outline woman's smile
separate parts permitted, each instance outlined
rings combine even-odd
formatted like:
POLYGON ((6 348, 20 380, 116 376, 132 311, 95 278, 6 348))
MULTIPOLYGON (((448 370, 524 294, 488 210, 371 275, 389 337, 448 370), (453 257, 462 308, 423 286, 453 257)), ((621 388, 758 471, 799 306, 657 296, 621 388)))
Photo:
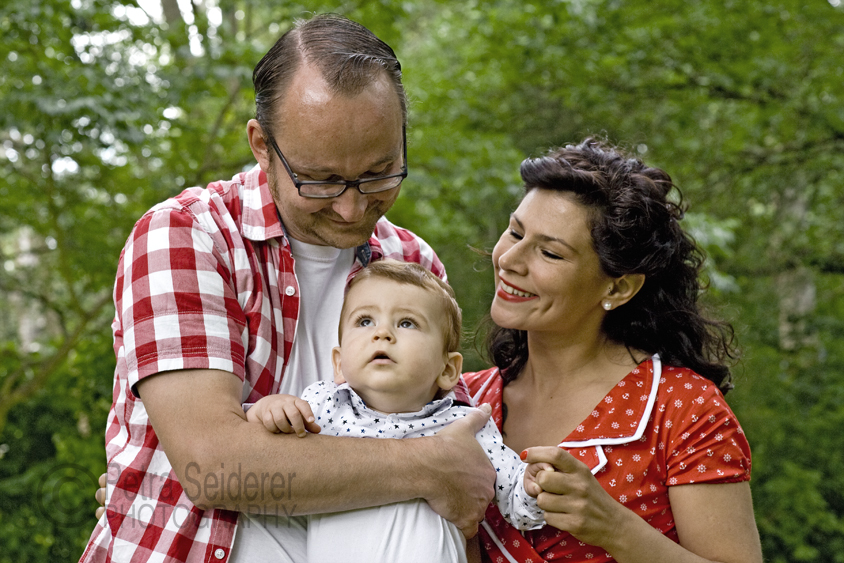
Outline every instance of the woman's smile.
POLYGON ((498 286, 497 295, 502 299, 513 302, 518 302, 530 300, 538 297, 537 295, 523 290, 511 284, 506 283, 503 279, 501 279, 498 286))

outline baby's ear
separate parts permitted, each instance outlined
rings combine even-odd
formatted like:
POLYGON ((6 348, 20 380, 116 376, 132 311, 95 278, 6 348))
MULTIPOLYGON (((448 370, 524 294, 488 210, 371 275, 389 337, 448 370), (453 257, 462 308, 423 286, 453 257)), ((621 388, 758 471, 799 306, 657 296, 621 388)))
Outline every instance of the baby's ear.
POLYGON ((447 354, 446 363, 441 374, 438 377, 436 381, 438 386, 442 389, 447 391, 453 388, 459 380, 462 370, 463 356, 458 352, 452 352, 447 354))
POLYGON ((332 362, 334 374, 334 382, 338 385, 345 383, 345 379, 342 373, 341 364, 341 349, 339 346, 332 349, 332 362))

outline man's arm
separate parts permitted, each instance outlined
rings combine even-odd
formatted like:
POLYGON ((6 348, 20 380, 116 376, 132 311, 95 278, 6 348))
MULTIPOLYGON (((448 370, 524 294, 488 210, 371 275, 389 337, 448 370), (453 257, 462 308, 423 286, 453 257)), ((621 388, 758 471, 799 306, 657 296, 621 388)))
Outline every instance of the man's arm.
POLYGON ((340 511, 420 498, 426 499, 435 511, 458 526, 469 536, 474 535, 494 490, 495 472, 473 435, 489 418, 481 413, 470 415, 433 437, 398 440, 345 439, 314 435, 301 439, 293 435, 271 434, 259 425, 248 423, 240 403, 242 383, 234 374, 216 370, 182 370, 147 377, 137 384, 137 389, 162 446, 187 495, 199 507, 279 514, 308 514, 340 511), (220 482, 239 472, 242 485, 249 479, 251 485, 223 489, 220 482))

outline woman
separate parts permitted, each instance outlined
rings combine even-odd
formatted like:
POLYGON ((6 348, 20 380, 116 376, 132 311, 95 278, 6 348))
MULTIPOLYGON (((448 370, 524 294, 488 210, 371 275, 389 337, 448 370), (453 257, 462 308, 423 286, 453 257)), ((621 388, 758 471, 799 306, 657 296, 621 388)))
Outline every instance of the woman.
POLYGON ((750 496, 750 453, 745 436, 721 394, 731 388, 729 370, 723 361, 733 356, 730 326, 704 318, 697 303, 702 253, 679 225, 683 210, 667 198, 674 185, 667 174, 589 138, 578 146, 567 146, 521 164, 526 193, 493 251, 496 291, 490 314, 495 324, 487 343, 496 368, 464 376, 478 403, 489 402, 507 444, 530 462, 544 462, 555 470, 537 473, 540 507, 546 511, 547 527, 523 535, 508 525, 492 505, 481 528, 481 544, 487 561, 659 562, 762 562, 750 496))

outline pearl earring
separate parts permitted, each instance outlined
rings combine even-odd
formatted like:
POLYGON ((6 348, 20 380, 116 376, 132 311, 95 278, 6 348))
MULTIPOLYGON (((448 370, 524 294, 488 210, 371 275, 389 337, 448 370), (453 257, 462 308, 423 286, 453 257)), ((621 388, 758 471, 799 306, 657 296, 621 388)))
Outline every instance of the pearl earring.
POLYGON ((612 309, 612 305, 609 301, 605 301, 603 304, 603 308, 608 311, 612 309))

